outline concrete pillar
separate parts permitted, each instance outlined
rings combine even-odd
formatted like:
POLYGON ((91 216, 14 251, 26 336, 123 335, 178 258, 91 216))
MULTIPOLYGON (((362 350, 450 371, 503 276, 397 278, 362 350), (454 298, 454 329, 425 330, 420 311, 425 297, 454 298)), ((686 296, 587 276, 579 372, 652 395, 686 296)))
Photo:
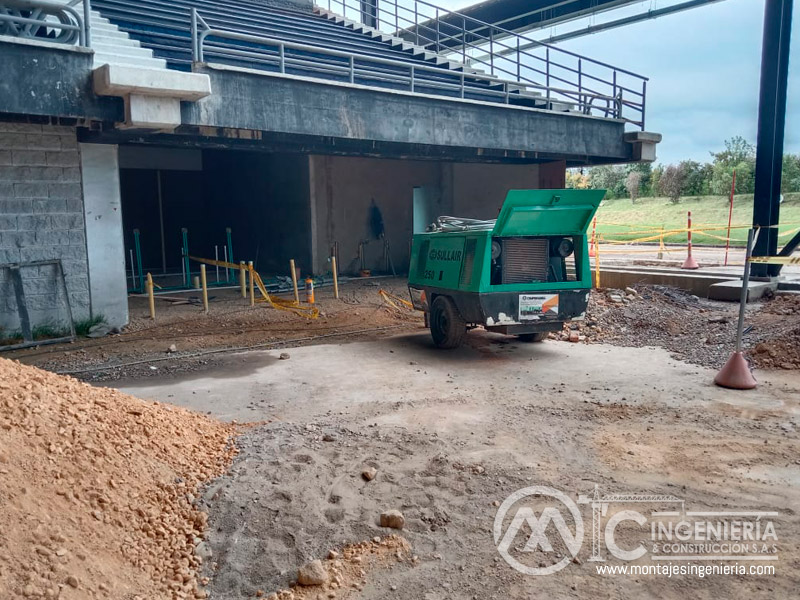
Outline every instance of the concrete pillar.
POLYGON ((119 175, 118 150, 117 145, 80 144, 81 163, 83 178, 83 191, 88 259, 90 301, 92 316, 101 315, 109 325, 119 327, 128 324, 128 309, 125 259, 119 175))

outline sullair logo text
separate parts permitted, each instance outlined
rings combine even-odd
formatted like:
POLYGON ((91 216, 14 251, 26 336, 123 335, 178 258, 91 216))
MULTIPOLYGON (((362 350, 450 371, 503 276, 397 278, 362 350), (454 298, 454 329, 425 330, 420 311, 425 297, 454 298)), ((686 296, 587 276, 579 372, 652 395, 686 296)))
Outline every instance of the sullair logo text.
POLYGON ((432 249, 429 254, 429 260, 436 261, 461 261, 462 251, 460 250, 440 250, 432 249))

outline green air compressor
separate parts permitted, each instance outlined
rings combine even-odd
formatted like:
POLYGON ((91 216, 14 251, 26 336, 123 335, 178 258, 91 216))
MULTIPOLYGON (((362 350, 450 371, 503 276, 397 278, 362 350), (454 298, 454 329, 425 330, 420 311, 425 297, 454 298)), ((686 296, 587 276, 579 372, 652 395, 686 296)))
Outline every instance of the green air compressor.
POLYGON ((486 330, 517 336, 525 342, 542 342, 549 332, 561 330, 564 322, 583 320, 592 284, 586 231, 604 195, 604 190, 557 190, 509 190, 497 219, 493 221, 440 217, 426 231, 413 236, 409 278, 409 292, 415 308, 424 311, 435 344, 441 348, 454 348, 460 345, 468 328, 482 325, 486 330))

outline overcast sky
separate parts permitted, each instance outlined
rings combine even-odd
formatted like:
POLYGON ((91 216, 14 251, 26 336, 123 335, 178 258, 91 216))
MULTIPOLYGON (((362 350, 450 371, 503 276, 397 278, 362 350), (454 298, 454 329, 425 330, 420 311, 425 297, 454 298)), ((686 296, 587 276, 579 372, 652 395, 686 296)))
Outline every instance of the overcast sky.
MULTIPOLYGON (((741 134, 754 144, 756 139, 758 95, 764 0, 726 0, 704 7, 564 42, 559 46, 649 77, 647 103, 647 130, 662 133, 664 138, 658 149, 658 162, 676 162, 685 158, 708 162, 710 151, 722 149, 724 139, 741 134)), ((786 129, 786 152, 800 153, 800 10, 795 10, 793 27, 786 129)), ((635 4, 632 8, 605 13, 591 21, 587 19, 528 34, 538 39, 592 23, 598 23, 644 10, 676 4, 676 0, 649 0, 635 4)), ((475 3, 462 0, 440 0, 441 5, 456 8, 475 3)))

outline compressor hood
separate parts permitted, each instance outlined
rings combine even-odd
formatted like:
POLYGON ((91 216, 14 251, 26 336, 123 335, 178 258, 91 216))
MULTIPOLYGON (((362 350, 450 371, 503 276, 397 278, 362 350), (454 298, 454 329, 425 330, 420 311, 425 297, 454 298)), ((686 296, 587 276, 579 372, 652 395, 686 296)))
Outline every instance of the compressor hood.
POLYGON ((506 237, 518 236, 581 235, 585 233, 605 194, 605 190, 550 189, 552 190, 509 190, 493 229, 493 236, 506 237))

